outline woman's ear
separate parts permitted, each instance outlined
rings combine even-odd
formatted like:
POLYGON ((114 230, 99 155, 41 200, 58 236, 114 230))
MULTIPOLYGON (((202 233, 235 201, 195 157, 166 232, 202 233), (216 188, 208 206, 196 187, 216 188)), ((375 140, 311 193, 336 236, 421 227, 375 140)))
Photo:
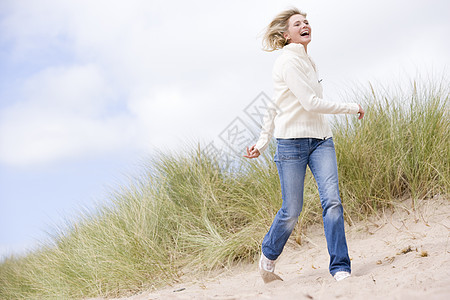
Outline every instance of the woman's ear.
POLYGON ((283 36, 287 42, 290 38, 289 35, 286 31, 285 33, 284 31, 283 36))

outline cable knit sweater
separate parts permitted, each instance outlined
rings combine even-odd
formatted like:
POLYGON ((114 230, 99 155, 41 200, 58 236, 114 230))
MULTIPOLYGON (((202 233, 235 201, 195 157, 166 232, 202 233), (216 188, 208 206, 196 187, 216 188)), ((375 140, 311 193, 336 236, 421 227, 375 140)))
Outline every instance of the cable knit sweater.
POLYGON ((302 44, 291 43, 283 47, 281 54, 275 62, 272 75, 274 82, 274 95, 273 102, 269 105, 263 121, 260 136, 256 144, 255 148, 262 152, 266 149, 272 137, 281 138, 318 138, 323 139, 333 136, 327 120, 324 114, 357 114, 359 110, 359 105, 355 103, 337 103, 323 100, 323 93, 321 84, 318 79, 315 64, 307 54, 302 44))

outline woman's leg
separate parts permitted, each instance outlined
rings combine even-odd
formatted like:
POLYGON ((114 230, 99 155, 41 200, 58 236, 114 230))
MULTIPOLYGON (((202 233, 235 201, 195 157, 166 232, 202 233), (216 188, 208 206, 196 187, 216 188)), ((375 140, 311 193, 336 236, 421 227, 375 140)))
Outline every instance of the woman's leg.
POLYGON ((337 164, 334 144, 332 138, 324 140, 313 139, 312 151, 309 160, 309 166, 316 180, 318 186, 321 204, 323 209, 323 218, 325 235, 327 242, 328 250, 330 257, 330 263, 329 270, 332 275, 339 271, 351 272, 351 268, 345 234, 343 214, 343 209, 339 195, 338 176, 337 164))
POLYGON ((308 148, 307 150, 308 139, 298 139, 294 140, 278 140, 277 147, 277 151, 275 155, 275 160, 280 180, 282 196, 282 207, 277 213, 271 226, 262 243, 262 252, 269 260, 276 260, 282 251, 298 220, 303 204, 303 190, 305 174, 308 158, 308 148))

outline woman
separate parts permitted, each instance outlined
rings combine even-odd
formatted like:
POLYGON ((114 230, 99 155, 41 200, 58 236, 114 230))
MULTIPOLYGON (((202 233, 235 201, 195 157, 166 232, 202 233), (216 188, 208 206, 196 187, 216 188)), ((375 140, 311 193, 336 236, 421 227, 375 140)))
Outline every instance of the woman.
POLYGON ((359 114, 359 119, 363 119, 364 111, 360 105, 355 103, 336 103, 323 100, 321 83, 318 79, 315 65, 307 53, 307 47, 311 40, 311 27, 304 13, 295 8, 280 12, 267 28, 263 41, 267 51, 282 49, 281 55, 276 60, 272 74, 274 82, 274 104, 267 110, 258 142, 247 150, 247 158, 257 158, 267 147, 273 135, 277 140, 277 148, 274 158, 280 179, 282 196, 282 205, 262 243, 262 252, 259 264, 260 272, 265 282, 280 278, 274 272, 275 264, 296 224, 303 205, 303 191, 306 166, 308 165, 317 182, 323 214, 324 230, 330 259, 329 270, 332 276, 338 281, 350 276, 351 269, 344 229, 343 209, 339 194, 336 156, 331 130, 324 114, 359 114))

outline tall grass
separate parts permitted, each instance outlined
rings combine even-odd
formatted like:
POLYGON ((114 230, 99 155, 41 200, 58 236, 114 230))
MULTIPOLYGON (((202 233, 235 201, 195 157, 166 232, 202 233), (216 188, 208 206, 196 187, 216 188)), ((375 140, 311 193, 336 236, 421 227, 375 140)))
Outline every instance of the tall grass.
POLYGON ((363 122, 357 122, 353 119, 346 118, 346 122, 338 123, 335 132, 337 158, 339 162, 340 175, 343 182, 342 194, 348 203, 347 210, 364 217, 366 213, 389 204, 396 199, 407 196, 416 199, 425 198, 441 193, 448 194, 449 182, 450 152, 449 91, 448 81, 443 80, 438 82, 423 82, 411 81, 409 90, 403 91, 399 88, 374 88, 371 84, 368 90, 357 90, 354 94, 355 98, 364 99, 367 112, 363 122))
MULTIPOLYGON (((180 154, 161 153, 147 164, 142 174, 129 185, 120 187, 110 193, 107 204, 99 206, 97 212, 81 212, 79 219, 60 229, 39 250, 22 257, 5 259, 0 266, 0 299, 79 298, 101 296, 108 297, 121 296, 175 282, 185 275, 191 276, 203 271, 225 268, 241 261, 252 262, 258 254, 261 241, 281 204, 280 185, 275 165, 272 161, 274 150, 273 143, 267 152, 257 160, 240 159, 239 168, 231 170, 223 167, 195 146, 180 154)), ((398 91, 379 88, 358 89, 350 98, 364 99, 367 115, 361 122, 352 115, 335 122, 334 136, 339 167, 341 192, 347 220, 362 219, 381 208, 389 206, 401 197, 426 198, 439 193, 448 195, 450 146, 448 82, 444 80, 433 85, 413 82, 410 90, 398 91)), ((300 229, 321 219, 321 212, 314 180, 309 172, 305 184, 305 205, 294 237, 299 237, 300 229)))

